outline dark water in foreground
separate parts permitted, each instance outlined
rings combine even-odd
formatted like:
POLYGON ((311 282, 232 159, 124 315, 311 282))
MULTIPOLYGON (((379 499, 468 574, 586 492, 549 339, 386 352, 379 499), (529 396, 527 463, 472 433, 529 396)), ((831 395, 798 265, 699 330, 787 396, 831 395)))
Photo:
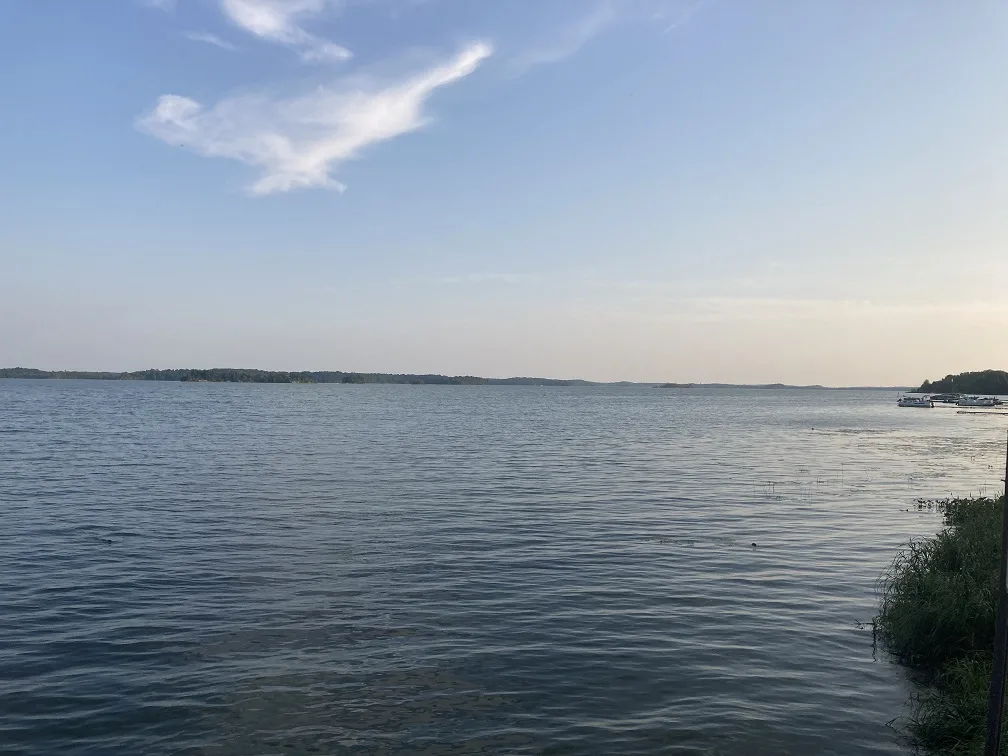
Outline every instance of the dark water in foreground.
POLYGON ((910 689, 900 666, 873 657, 871 632, 857 627, 873 615, 875 581, 902 541, 938 528, 937 515, 916 511, 915 498, 998 489, 1008 417, 896 408, 893 393, 595 388, 220 385, 0 380, 0 749, 6 753, 537 753, 890 754, 904 751, 888 721, 901 714, 910 689))

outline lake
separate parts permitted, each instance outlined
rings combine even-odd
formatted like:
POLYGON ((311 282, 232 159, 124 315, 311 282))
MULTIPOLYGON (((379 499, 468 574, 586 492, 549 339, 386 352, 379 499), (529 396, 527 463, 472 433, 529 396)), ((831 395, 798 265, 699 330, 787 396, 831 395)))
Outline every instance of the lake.
POLYGON ((903 541, 939 529, 940 517, 916 499, 999 492, 1008 416, 896 408, 896 392, 598 387, 211 384, 0 380, 0 739, 6 754, 428 753, 433 754, 907 754, 896 728, 911 688, 904 669, 873 649, 871 628, 878 579, 903 541))

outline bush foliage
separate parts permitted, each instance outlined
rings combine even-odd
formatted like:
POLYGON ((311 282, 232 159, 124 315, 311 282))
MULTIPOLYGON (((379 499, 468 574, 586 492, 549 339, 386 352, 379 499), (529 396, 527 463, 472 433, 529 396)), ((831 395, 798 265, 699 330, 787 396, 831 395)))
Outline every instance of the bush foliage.
POLYGON ((912 541, 899 553, 880 583, 880 609, 874 623, 877 635, 898 660, 919 672, 925 687, 916 698, 908 729, 921 745, 933 752, 958 756, 982 752, 985 735, 988 686, 990 681, 999 578, 1002 499, 983 498, 940 501, 945 527, 934 537, 912 541))

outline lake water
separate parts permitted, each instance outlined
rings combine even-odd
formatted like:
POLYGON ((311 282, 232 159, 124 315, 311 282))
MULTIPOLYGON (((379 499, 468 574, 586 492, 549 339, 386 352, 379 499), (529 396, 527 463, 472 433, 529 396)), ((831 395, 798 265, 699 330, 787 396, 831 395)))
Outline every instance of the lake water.
POLYGON ((701 389, 197 384, 69 381, 0 381, 0 751, 29 754, 475 753, 871 754, 906 753, 893 726, 911 690, 904 669, 873 651, 871 630, 876 580, 903 541, 938 529, 940 517, 915 505, 916 498, 999 491, 1008 417, 895 407, 895 392, 701 389))

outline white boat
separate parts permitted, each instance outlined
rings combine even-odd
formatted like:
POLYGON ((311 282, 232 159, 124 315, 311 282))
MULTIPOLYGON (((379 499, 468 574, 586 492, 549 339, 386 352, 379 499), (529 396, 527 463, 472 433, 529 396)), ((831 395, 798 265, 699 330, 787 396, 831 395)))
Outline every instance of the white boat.
POLYGON ((928 397, 919 397, 903 396, 898 399, 898 407, 934 408, 934 402, 928 397))
POLYGON ((994 407, 998 402, 992 397, 968 396, 964 396, 957 402, 957 406, 966 407, 994 407))

